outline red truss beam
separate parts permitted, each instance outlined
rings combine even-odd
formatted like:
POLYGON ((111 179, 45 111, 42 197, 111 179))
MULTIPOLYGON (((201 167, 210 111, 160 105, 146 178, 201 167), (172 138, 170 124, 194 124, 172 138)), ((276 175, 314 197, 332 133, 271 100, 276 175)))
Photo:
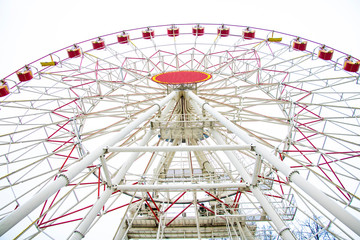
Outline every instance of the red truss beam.
POLYGON ((222 203, 226 206, 230 208, 231 207, 220 199, 210 193, 206 191, 203 191, 218 201, 222 203))
POLYGON ((164 213, 168 211, 166 210, 169 210, 182 196, 187 192, 183 192, 173 203, 169 206, 168 207, 164 212, 164 213))
POLYGON ((176 217, 178 217, 190 207, 193 203, 191 203, 179 213, 168 223, 165 225, 168 226, 176 219, 178 218, 176 217))
POLYGON ((158 222, 159 222, 159 220, 156 214, 146 199, 145 200, 145 201, 151 211, 155 217, 158 222))

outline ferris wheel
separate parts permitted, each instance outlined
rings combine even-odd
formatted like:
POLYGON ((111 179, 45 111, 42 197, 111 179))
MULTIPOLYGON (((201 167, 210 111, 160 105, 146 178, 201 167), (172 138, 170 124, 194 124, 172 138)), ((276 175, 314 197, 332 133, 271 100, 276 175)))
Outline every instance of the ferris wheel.
POLYGON ((0 235, 5 239, 96 239, 100 236, 104 239, 214 239, 218 238, 239 239, 270 239, 269 235, 289 239, 303 239, 327 232, 339 239, 355 239, 360 236, 360 171, 359 166, 360 146, 360 100, 359 60, 347 54, 311 40, 276 31, 228 24, 172 24, 126 30, 94 38, 63 48, 26 65, 3 79, 0 88, 0 194, 0 235), (310 220, 318 226, 317 231, 306 236, 303 223, 310 220))

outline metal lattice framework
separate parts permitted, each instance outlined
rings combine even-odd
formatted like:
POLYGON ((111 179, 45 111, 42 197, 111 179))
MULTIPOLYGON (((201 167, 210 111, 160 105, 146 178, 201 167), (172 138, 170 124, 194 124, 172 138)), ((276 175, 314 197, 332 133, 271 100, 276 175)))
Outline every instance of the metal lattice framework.
POLYGON ((177 24, 127 30, 84 41, 52 53, 31 63, 3 79, 0 102, 0 217, 0 234, 8 239, 78 239, 102 236, 106 239, 220 238, 261 239, 270 234, 287 239, 304 238, 302 223, 309 218, 319 226, 319 231, 327 231, 340 240, 359 237, 360 215, 359 187, 360 125, 359 119, 360 95, 358 60, 344 53, 315 42, 280 32, 234 25, 204 24, 177 24), (201 71, 211 75, 211 79, 201 83, 180 85, 160 84, 151 80, 152 76, 169 71, 201 71))

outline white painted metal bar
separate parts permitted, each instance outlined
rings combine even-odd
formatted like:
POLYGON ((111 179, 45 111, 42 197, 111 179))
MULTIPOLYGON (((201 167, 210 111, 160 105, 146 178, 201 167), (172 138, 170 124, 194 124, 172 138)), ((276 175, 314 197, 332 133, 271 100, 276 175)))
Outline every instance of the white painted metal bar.
POLYGON ((293 171, 288 165, 278 159, 272 154, 268 150, 268 149, 249 136, 246 132, 242 130, 226 118, 219 113, 207 103, 191 91, 187 91, 188 96, 193 99, 201 106, 220 122, 228 129, 231 131, 241 139, 248 144, 255 146, 255 151, 261 155, 281 172, 289 178, 293 182, 305 192, 313 199, 326 209, 348 227, 355 233, 360 236, 360 220, 354 216, 345 209, 340 206, 319 189, 314 186, 300 175, 297 171, 293 171))
POLYGON ((104 147, 114 145, 128 135, 132 131, 158 111, 167 103, 178 94, 174 91, 168 95, 157 104, 153 106, 143 114, 139 115, 137 119, 136 119, 124 128, 114 137, 110 139, 103 144, 97 148, 83 159, 76 164, 69 168, 67 172, 60 174, 56 181, 52 182, 41 190, 25 203, 19 206, 17 209, 1 220, 0 225, 0 237, 24 218, 42 203, 55 193, 60 189, 65 186, 78 174, 89 165, 90 165, 104 153, 104 147))
POLYGON ((108 169, 106 161, 103 155, 101 156, 100 157, 100 158, 104 172, 106 179, 108 185, 112 185, 112 181, 110 175, 109 169, 108 169))
POLYGON ((201 240, 200 226, 199 219, 199 213, 197 203, 197 195, 195 191, 193 193, 193 203, 195 211, 195 215, 196 223, 197 232, 198 240, 201 240))
POLYGON ((178 191, 195 190, 216 189, 238 188, 242 190, 248 189, 249 186, 245 183, 214 183, 208 184, 204 183, 202 184, 172 184, 150 185, 117 185, 115 186, 116 190, 126 191, 130 191, 145 192, 161 190, 165 192, 170 190, 171 191, 178 191))
POLYGON ((190 151, 223 151, 244 150, 251 150, 251 145, 210 145, 202 146, 198 145, 194 146, 183 146, 179 145, 181 146, 148 146, 126 147, 113 147, 105 148, 107 151, 112 152, 169 152, 190 151))
POLYGON ((260 172, 261 168, 261 161, 262 163, 261 155, 257 155, 256 158, 256 162, 254 168, 252 179, 251 185, 257 185, 258 176, 260 172))

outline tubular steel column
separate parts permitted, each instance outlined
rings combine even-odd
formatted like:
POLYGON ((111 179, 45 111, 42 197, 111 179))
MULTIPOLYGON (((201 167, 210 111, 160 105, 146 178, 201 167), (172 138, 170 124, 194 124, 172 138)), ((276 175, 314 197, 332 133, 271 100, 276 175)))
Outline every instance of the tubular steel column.
POLYGON ((355 217, 345 209, 340 206, 319 189, 314 186, 300 175, 298 171, 293 171, 290 167, 283 162, 278 159, 272 154, 264 146, 253 139, 249 135, 223 116, 212 107, 208 103, 201 99, 195 94, 191 91, 187 91, 188 96, 194 100, 220 122, 229 130, 231 131, 241 139, 248 144, 255 146, 255 151, 262 156, 282 173, 287 177, 319 204, 322 206, 358 235, 360 236, 360 220, 355 217))
POLYGON ((134 129, 138 127, 141 123, 147 120, 154 114, 158 111, 167 103, 177 95, 177 91, 173 91, 168 95, 161 101, 153 106, 143 114, 139 115, 139 117, 124 128, 113 138, 107 141, 92 152, 82 160, 68 169, 68 171, 60 174, 58 178, 40 191, 36 194, 29 200, 20 206, 14 211, 4 218, 0 223, 0 237, 24 218, 42 203, 55 193, 60 189, 65 186, 78 174, 89 165, 90 165, 97 159, 104 154, 104 148, 108 146, 112 146, 121 140, 126 136, 134 129))

